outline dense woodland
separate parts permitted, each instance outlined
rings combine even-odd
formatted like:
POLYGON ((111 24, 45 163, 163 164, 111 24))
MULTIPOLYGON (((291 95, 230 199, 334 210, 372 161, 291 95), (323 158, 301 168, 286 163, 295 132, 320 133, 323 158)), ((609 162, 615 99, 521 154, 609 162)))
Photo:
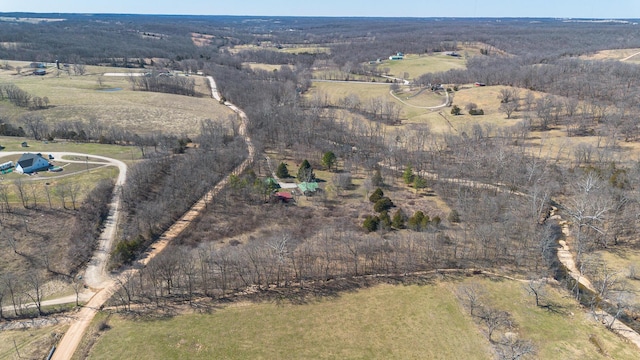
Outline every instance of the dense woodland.
MULTIPOLYGON (((163 66, 201 71, 214 76, 224 97, 244 110, 249 118, 249 131, 259 150, 272 149, 320 167, 322 154, 332 152, 341 162, 344 173, 360 173, 384 190, 403 178, 402 170, 411 167, 409 174, 421 177, 454 210, 435 221, 405 229, 404 221, 392 222, 390 214, 379 214, 380 230, 368 232, 361 225, 366 214, 350 212, 321 197, 313 210, 267 203, 256 170, 238 176, 232 186, 172 249, 162 254, 119 291, 117 302, 128 308, 132 302, 164 303, 168 298, 219 297, 235 289, 281 287, 370 274, 396 275, 442 268, 499 269, 531 278, 559 274, 554 248, 560 230, 556 223, 546 220, 551 205, 559 207, 571 223, 580 262, 593 250, 618 246, 636 246, 640 163, 620 157, 620 142, 635 142, 640 134, 637 118, 640 66, 631 64, 582 60, 577 56, 604 49, 640 47, 640 31, 629 23, 568 22, 546 19, 360 19, 126 16, 63 16, 66 21, 34 24, 0 22, 1 57, 8 59, 154 67, 145 58, 163 59, 163 66), (322 62, 348 72, 358 64, 398 51, 417 54, 456 50, 461 43, 484 43, 483 55, 467 58, 467 69, 422 75, 413 85, 481 83, 513 87, 501 97, 507 117, 517 110, 521 117, 509 127, 470 125, 456 133, 436 136, 425 126, 416 131, 386 131, 381 122, 399 124, 397 110, 381 102, 364 104, 353 96, 336 104, 306 96, 311 86, 311 68, 322 62), (569 164, 541 156, 526 145, 532 131, 545 131, 552 127, 566 129, 569 136, 598 135, 602 145, 577 147, 569 164), (325 46, 331 52, 288 54, 262 49, 231 52, 231 45, 257 45, 272 48, 280 44, 325 46), (277 71, 250 70, 242 62, 288 65, 277 71), (191 33, 214 35, 210 45, 199 47, 192 43, 191 33), (265 236, 253 237, 257 229, 295 218, 265 236), (226 244, 225 238, 243 235, 250 240, 226 244), (537 100, 526 91, 547 93, 537 100), (374 179, 382 173, 384 181, 374 179)), ((246 151, 236 132, 204 123, 198 149, 152 152, 144 162, 132 168, 122 196, 127 217, 115 255, 116 264, 129 262, 182 212, 244 157, 246 151), (167 171, 166 163, 181 164, 167 171), (208 164, 201 171, 193 164, 208 164)), ((159 143, 152 138, 107 136, 122 133, 96 123, 90 133, 86 125, 61 123, 43 132, 62 137, 83 132, 86 140, 115 142, 149 147, 159 143)), ((599 263, 583 261, 590 266, 594 281, 603 290, 596 299, 612 296, 610 279, 599 263)), ((0 128, 37 136, 24 122, 0 128)), ((177 134, 165 134, 178 142, 177 134)))

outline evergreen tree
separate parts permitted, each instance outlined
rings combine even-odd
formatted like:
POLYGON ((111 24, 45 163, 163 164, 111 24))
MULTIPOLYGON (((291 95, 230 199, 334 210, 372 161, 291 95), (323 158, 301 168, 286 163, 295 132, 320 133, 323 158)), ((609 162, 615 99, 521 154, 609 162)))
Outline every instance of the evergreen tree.
POLYGON ((389 209, 394 206, 394 205, 390 198, 386 197, 383 197, 377 201, 374 205, 374 211, 380 213, 389 209))
POLYGON ((371 180, 373 186, 379 187, 383 187, 384 185, 383 176, 382 178, 381 172, 379 168, 377 168, 374 173, 371 180))
POLYGON ((284 162, 281 162, 278 166, 276 173, 276 176, 279 178, 285 179, 290 177, 290 175, 287 166, 284 162))
POLYGON ((394 214, 392 220, 392 226, 397 229, 404 229, 405 227, 406 220, 406 216, 404 212, 400 207, 394 214))
POLYGON ((425 216, 423 212, 422 211, 418 210, 408 219, 407 226, 410 229, 415 231, 419 231, 423 230, 426 226, 425 226, 428 221, 428 217, 426 218, 426 223, 425 221, 425 216))
POLYGON ((413 170, 411 165, 407 165, 403 173, 403 179, 406 185, 413 183, 414 179, 414 177, 413 170))
POLYGON ((387 230, 391 228, 392 222, 387 210, 380 212, 379 221, 379 228, 387 230))
POLYGON ((373 232, 377 230, 379 225, 380 219, 376 216, 367 215, 363 223, 363 227, 369 232, 373 232))
POLYGON ((315 178, 311 164, 305 159, 300 166, 297 173, 297 177, 298 181, 302 182, 306 182, 313 181, 315 178))
POLYGON ((325 153, 324 154, 322 158, 322 163, 328 170, 332 170, 331 169, 336 162, 337 160, 336 156, 333 152, 329 151, 325 153))
POLYGON ((420 176, 416 176, 418 175, 414 176, 413 186, 417 193, 418 190, 426 188, 428 185, 427 180, 420 176))
POLYGON ((379 188, 377 188, 370 196, 369 198, 370 202, 375 203, 382 198, 383 198, 384 194, 382 190, 379 188))

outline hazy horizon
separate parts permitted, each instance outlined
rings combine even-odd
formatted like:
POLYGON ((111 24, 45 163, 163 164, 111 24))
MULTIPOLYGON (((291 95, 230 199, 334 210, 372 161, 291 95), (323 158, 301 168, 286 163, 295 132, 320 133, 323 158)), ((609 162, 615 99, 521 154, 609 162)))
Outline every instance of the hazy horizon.
POLYGON ((591 19, 633 19, 640 18, 640 0, 612 0, 606 3, 594 0, 565 0, 561 1, 549 0, 540 0, 536 2, 528 2, 508 0, 458 0, 456 6, 440 1, 408 1, 399 6, 392 6, 385 0, 355 0, 351 1, 327 0, 320 2, 303 2, 287 0, 274 0, 268 1, 250 0, 216 3, 204 0, 189 0, 176 5, 175 2, 163 0, 140 0, 135 2, 120 0, 113 0, 109 2, 92 2, 72 0, 59 0, 61 1, 43 3, 33 2, 21 3, 15 2, 0 5, 0 13, 11 13, 16 12, 42 14, 117 14, 140 15, 198 15, 223 16, 352 17, 463 18, 568 18, 591 19))

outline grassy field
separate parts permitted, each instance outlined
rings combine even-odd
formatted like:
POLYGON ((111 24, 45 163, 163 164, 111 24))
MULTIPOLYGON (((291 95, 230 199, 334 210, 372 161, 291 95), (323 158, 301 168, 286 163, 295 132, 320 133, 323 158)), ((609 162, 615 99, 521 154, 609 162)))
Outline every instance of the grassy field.
POLYGON ((243 66, 247 66, 253 70, 262 70, 269 71, 280 70, 282 67, 282 65, 265 64, 261 63, 243 63, 243 66))
POLYGON ((56 343, 56 337, 62 336, 68 325, 55 325, 36 329, 0 331, 0 359, 44 359, 50 350, 52 345, 56 343), (19 355, 15 352, 17 347, 19 355))
MULTIPOLYGON (((615 273, 616 278, 626 282, 628 289, 635 294, 640 294, 640 250, 628 248, 618 248, 617 251, 609 251, 601 250, 595 253, 595 256, 600 258, 605 262, 608 269, 615 273), (629 279, 629 272, 630 268, 634 268, 636 273, 636 279, 629 279)), ((634 297, 633 301, 636 305, 640 303, 640 298, 634 297)))
MULTIPOLYGON (((157 130, 178 135, 185 134, 191 136, 198 134, 200 121, 206 119, 225 119, 234 113, 226 107, 210 99, 204 77, 192 77, 196 82, 199 96, 193 97, 149 92, 133 91, 127 77, 105 77, 102 73, 115 72, 123 70, 103 67, 88 67, 89 75, 79 76, 57 75, 53 72, 45 76, 17 75, 15 70, 0 70, 0 81, 13 83, 34 96, 47 97, 51 103, 49 108, 37 111, 50 123, 63 119, 70 121, 87 121, 94 118, 105 124, 113 124, 141 134, 146 134, 157 130), (101 78, 102 85, 98 84, 101 78)), ((1 102, 0 107, 10 118, 16 119, 27 110, 14 107, 7 102, 1 102)))
MULTIPOLYGON (((78 199, 80 202, 100 179, 115 179, 119 173, 116 167, 96 164, 70 163, 62 159, 52 159, 53 165, 63 167, 63 172, 40 172, 36 175, 28 177, 22 174, 12 173, 0 176, 0 184, 8 186, 9 201, 15 206, 21 206, 16 190, 12 183, 18 179, 22 179, 28 186, 32 184, 36 186, 36 199, 39 204, 45 204, 47 200, 45 186, 54 189, 59 183, 72 182, 80 186, 78 199)), ((20 151, 46 154, 50 152, 65 151, 101 155, 115 158, 130 163, 141 158, 140 150, 136 147, 125 147, 121 146, 90 143, 52 142, 37 142, 21 138, 11 137, 0 137, 0 144, 6 148, 0 152, 0 163, 8 161, 17 161, 20 155, 5 156, 3 152, 14 151, 20 151), (26 140, 30 144, 28 148, 22 148, 20 144, 26 140)), ((53 206, 58 206, 59 198, 53 194, 52 200, 53 206)), ((89 161, 100 161, 94 158, 89 157, 89 161)), ((84 157, 76 160, 85 161, 84 157)))
POLYGON ((110 322, 111 329, 100 338, 90 355, 89 359, 118 359, 123 358, 162 359, 271 359, 294 358, 319 359, 404 359, 417 358, 440 359, 464 358, 469 359, 491 359, 487 342, 470 319, 460 312, 454 295, 440 286, 418 287, 379 286, 375 288, 353 293, 345 293, 335 300, 326 299, 304 305, 261 303, 257 304, 245 303, 227 306, 209 315, 185 315, 166 320, 148 321, 133 321, 114 316, 110 322))
POLYGON ((141 158, 141 153, 139 147, 129 146, 123 146, 93 143, 77 143, 63 140, 59 141, 47 142, 24 138, 0 136, 0 145, 6 148, 0 151, 0 157, 2 157, 4 152, 14 151, 40 153, 46 154, 50 152, 73 152, 99 155, 114 158, 126 162, 132 162, 141 158), (25 141, 29 144, 27 148, 21 147, 21 143, 25 141))
POLYGON ((640 52, 640 48, 631 48, 629 49, 617 49, 605 50, 599 51, 593 54, 580 56, 581 58, 589 60, 617 60, 628 59, 624 61, 635 63, 640 63, 640 55, 634 55, 640 52))
POLYGON ((312 54, 325 53, 330 53, 330 48, 324 46, 312 45, 307 45, 303 46, 295 44, 283 44, 279 50, 275 44, 266 45, 258 46, 251 44, 246 45, 240 45, 232 47, 230 50, 231 53, 236 54, 243 51, 252 51, 267 50, 276 51, 293 54, 308 53, 312 54))
MULTIPOLYGON (((403 286, 381 285, 369 289, 343 294, 334 299, 324 299, 300 305, 265 303, 238 303, 223 307, 210 314, 201 315, 189 314, 161 320, 134 320, 114 315, 109 322, 111 328, 100 337, 90 354, 89 359, 117 359, 121 358, 162 359, 271 359, 275 358, 310 359, 407 359, 411 358, 434 359, 492 359, 490 344, 484 334, 484 327, 472 319, 454 294, 454 289, 461 283, 454 281, 422 286, 403 286)), ((553 312, 537 307, 520 282, 474 278, 466 281, 478 282, 486 289, 487 299, 493 306, 511 313, 518 326, 514 331, 522 338, 533 341, 538 350, 536 358, 545 359, 637 359, 637 349, 589 318, 581 308, 563 293, 552 288, 548 289, 548 297, 562 312, 553 312), (595 338, 607 355, 601 355, 591 339, 595 338)))
POLYGON ((383 59, 383 63, 377 66, 380 68, 389 68, 392 75, 398 77, 404 77, 404 73, 408 73, 407 80, 415 79, 421 75, 428 73, 442 72, 452 69, 462 69, 466 67, 464 58, 453 57, 438 53, 434 55, 423 55, 407 54, 403 60, 393 60, 383 59))
POLYGON ((564 292, 547 285, 547 296, 543 303, 553 303, 559 312, 551 311, 536 307, 533 297, 527 294, 523 283, 511 281, 491 281, 485 280, 480 282, 486 290, 487 297, 494 307, 510 312, 518 325, 518 330, 519 337, 533 341, 538 349, 536 358, 543 359, 604 359, 608 358, 623 359, 633 359, 638 357, 638 349, 633 345, 625 342, 621 338, 607 330, 604 326, 592 320, 589 314, 564 292), (594 342, 590 338, 597 339, 606 355, 600 353, 594 342))

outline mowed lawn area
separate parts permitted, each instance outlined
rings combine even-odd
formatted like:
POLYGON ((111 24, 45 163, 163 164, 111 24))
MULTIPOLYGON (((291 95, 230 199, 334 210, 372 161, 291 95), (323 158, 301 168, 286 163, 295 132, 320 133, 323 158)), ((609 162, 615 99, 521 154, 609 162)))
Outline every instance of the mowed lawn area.
POLYGON ((130 320, 115 315, 109 319, 110 329, 103 333, 90 353, 90 359, 319 359, 494 359, 491 346, 484 334, 485 327, 472 319, 454 293, 457 286, 471 281, 479 283, 488 291, 485 299, 490 305, 510 312, 517 323, 516 327, 510 331, 517 333, 520 338, 531 340, 538 350, 535 358, 546 359, 637 359, 638 349, 622 340, 599 324, 589 319, 588 314, 563 292, 550 287, 548 298, 558 305, 560 312, 552 312, 535 306, 533 298, 528 296, 521 282, 473 278, 462 281, 440 282, 433 285, 407 286, 381 285, 351 293, 342 293, 338 298, 322 300, 303 305, 264 303, 237 303, 222 308, 209 315, 196 314, 182 315, 166 320, 130 320), (596 339, 604 353, 600 352, 594 343, 596 339))
POLYGON ((421 75, 428 73, 444 72, 453 69, 462 69, 466 68, 466 61, 462 58, 448 56, 443 53, 439 53, 432 55, 427 55, 405 54, 404 60, 396 60, 382 59, 383 63, 378 65, 379 68, 389 68, 392 76, 404 78, 404 74, 408 73, 407 80, 411 80, 415 79, 421 75))

